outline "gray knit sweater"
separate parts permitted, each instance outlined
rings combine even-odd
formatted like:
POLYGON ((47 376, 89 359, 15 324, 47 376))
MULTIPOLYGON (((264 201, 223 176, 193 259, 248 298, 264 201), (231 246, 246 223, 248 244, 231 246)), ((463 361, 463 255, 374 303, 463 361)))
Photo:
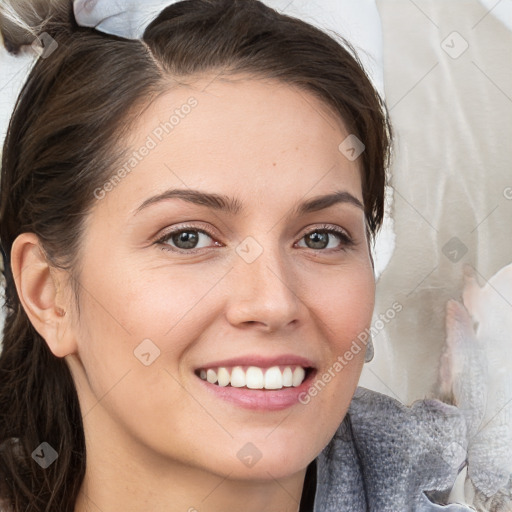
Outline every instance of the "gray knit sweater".
POLYGON ((455 504, 443 505, 458 474, 465 464, 465 456, 467 448, 466 423, 464 416, 458 408, 436 400, 424 399, 407 406, 388 396, 362 387, 358 387, 345 418, 333 438, 308 469, 301 505, 301 512, 426 512, 435 511, 458 512, 474 510, 468 506, 455 504))

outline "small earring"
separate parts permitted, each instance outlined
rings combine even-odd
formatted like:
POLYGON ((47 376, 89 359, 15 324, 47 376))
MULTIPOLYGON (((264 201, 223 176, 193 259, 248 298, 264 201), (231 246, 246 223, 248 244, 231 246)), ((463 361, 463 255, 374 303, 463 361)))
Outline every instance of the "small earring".
POLYGON ((368 341, 366 345, 365 359, 365 363, 369 362, 373 359, 374 355, 374 348, 371 335, 370 335, 368 339, 368 341))

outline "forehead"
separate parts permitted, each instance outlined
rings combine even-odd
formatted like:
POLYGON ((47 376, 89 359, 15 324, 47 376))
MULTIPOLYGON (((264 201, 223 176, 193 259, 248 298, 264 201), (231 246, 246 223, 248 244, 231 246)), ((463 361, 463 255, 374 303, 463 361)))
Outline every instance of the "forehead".
POLYGON ((125 165, 126 175, 108 195, 109 201, 123 201, 123 192, 128 206, 136 194, 142 198, 149 193, 157 193, 171 187, 202 189, 220 193, 228 193, 235 188, 257 204, 264 200, 284 200, 288 195, 294 199, 308 195, 316 195, 342 188, 361 199, 359 162, 348 160, 339 147, 349 134, 343 122, 329 106, 309 92, 276 80, 262 79, 244 76, 218 77, 211 75, 171 88, 157 98, 136 122, 127 143, 129 147, 126 164, 131 157, 133 166, 125 165))

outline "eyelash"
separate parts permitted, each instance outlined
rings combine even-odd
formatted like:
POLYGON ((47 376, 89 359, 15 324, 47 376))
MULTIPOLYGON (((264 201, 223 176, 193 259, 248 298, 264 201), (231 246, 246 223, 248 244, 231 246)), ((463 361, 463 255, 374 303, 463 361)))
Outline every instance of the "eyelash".
MULTIPOLYGON (((167 233, 154 242, 161 245, 161 249, 175 253, 184 254, 194 254, 207 248, 192 249, 188 250, 184 249, 174 248, 165 242, 174 235, 189 231, 196 231, 205 234, 213 239, 214 235, 205 229, 201 229, 197 226, 193 225, 184 225, 177 229, 176 229, 167 233)), ((301 239, 313 233, 323 233, 336 234, 343 244, 339 249, 309 249, 313 251, 328 252, 328 253, 332 252, 336 253, 340 251, 345 251, 356 244, 352 238, 341 228, 328 225, 322 225, 303 234, 301 239)))

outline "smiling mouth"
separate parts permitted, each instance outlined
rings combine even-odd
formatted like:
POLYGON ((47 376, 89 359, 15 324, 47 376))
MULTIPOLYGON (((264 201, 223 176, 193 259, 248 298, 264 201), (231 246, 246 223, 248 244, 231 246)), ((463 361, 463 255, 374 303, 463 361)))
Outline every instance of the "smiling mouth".
POLYGON ((208 368, 202 368, 195 371, 196 375, 203 380, 215 385, 222 387, 231 387, 251 389, 278 390, 285 388, 298 387, 303 383, 313 370, 313 368, 296 365, 282 365, 263 368, 255 366, 240 366, 208 368))

